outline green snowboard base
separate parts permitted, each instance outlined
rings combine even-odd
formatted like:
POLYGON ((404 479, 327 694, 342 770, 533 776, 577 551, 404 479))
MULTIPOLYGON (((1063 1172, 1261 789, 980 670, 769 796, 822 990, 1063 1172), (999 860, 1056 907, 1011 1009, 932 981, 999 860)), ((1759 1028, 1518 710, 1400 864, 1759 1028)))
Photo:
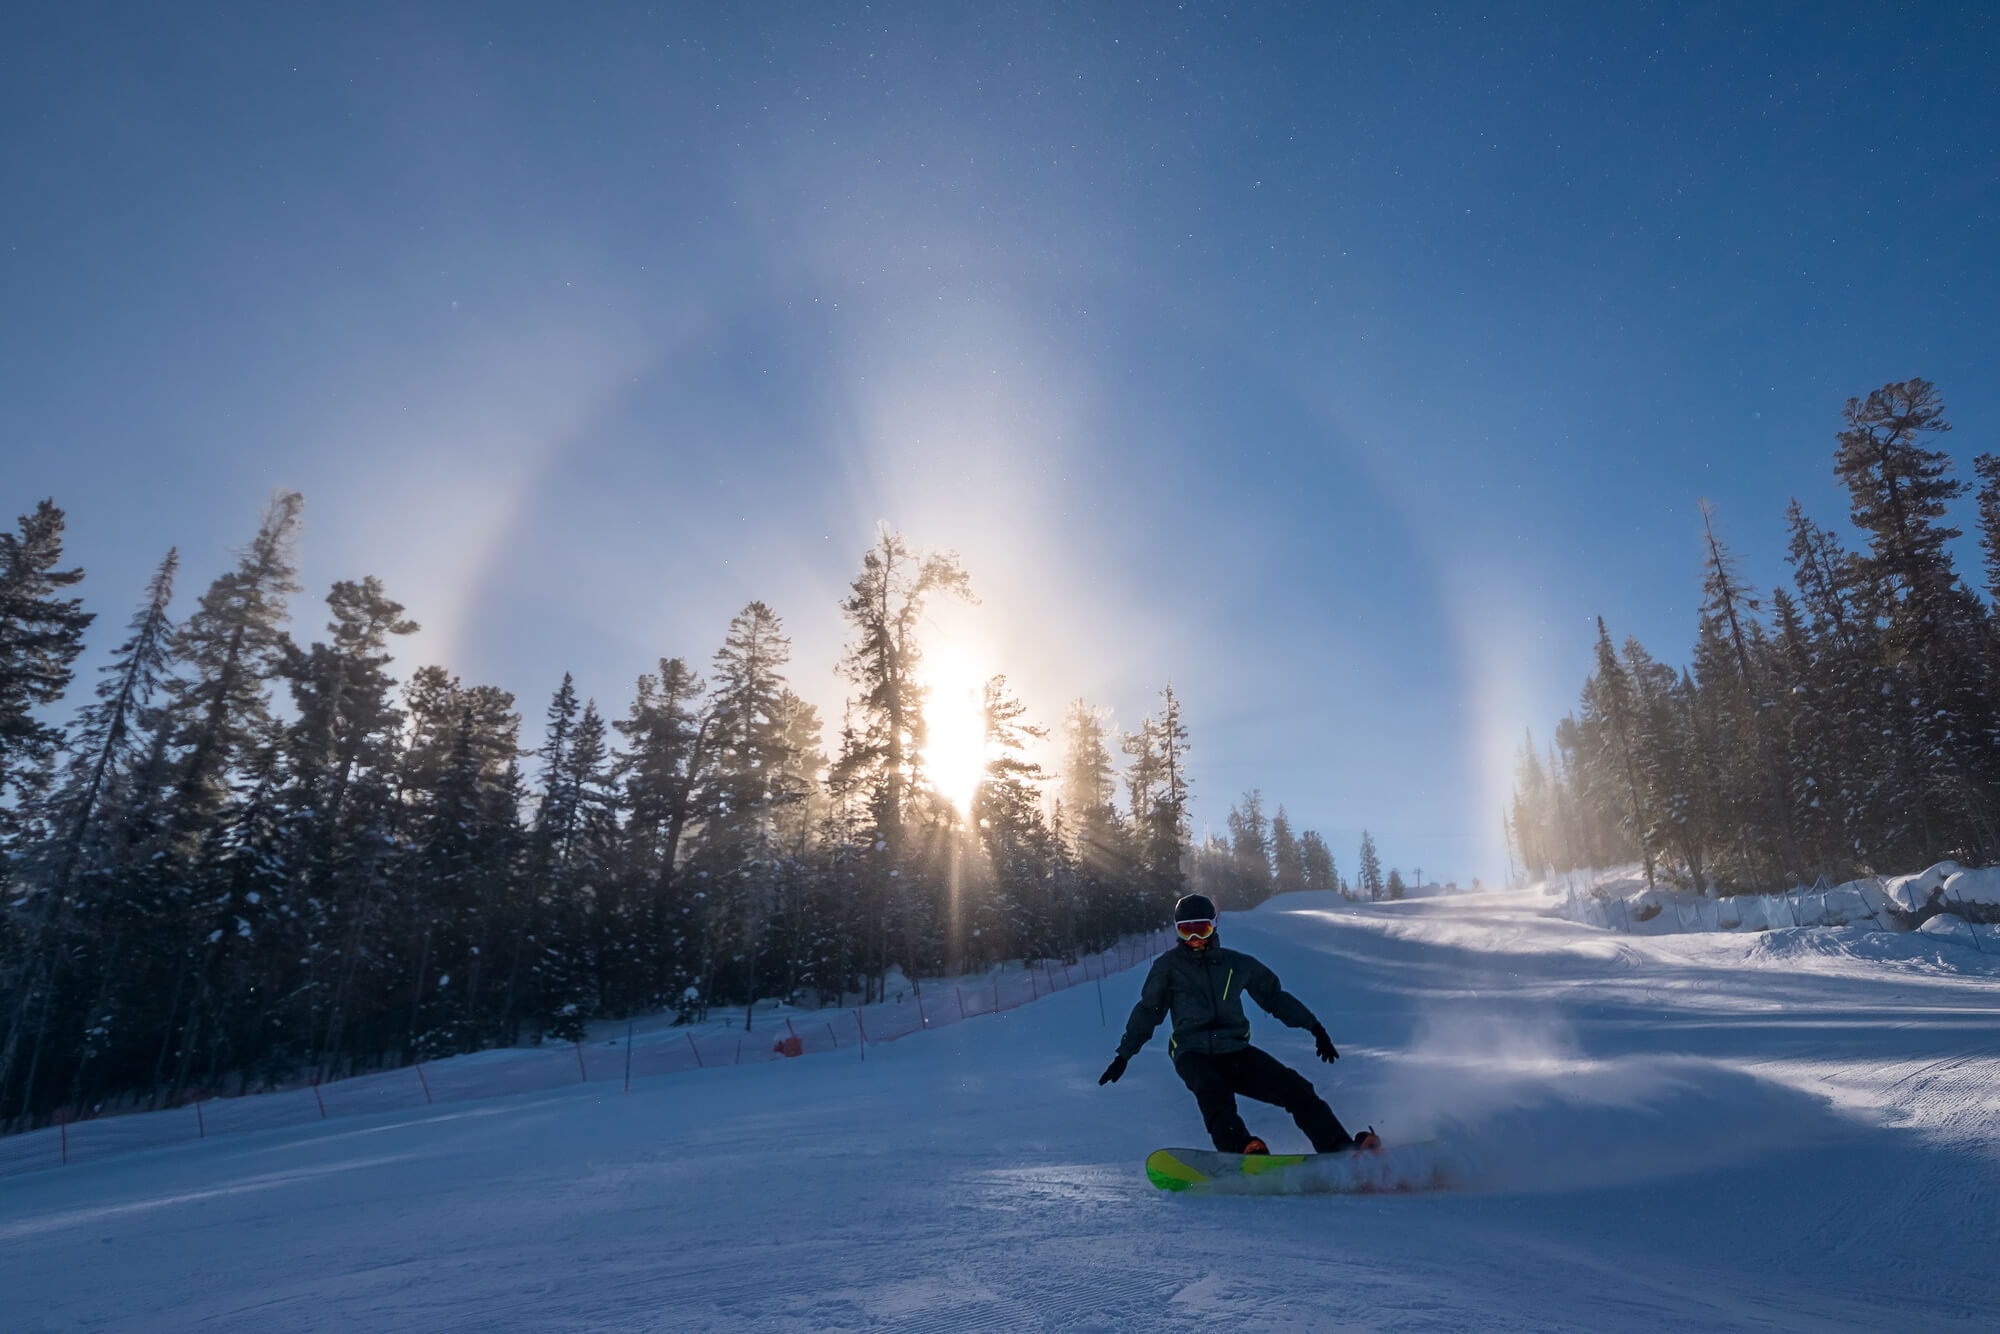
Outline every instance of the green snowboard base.
POLYGON ((1437 1141, 1425 1141, 1390 1148, 1301 1155, 1242 1155, 1187 1148, 1164 1148, 1151 1153, 1144 1166, 1153 1185, 1165 1191, 1222 1194, 1363 1194, 1436 1189, 1446 1184, 1437 1141))

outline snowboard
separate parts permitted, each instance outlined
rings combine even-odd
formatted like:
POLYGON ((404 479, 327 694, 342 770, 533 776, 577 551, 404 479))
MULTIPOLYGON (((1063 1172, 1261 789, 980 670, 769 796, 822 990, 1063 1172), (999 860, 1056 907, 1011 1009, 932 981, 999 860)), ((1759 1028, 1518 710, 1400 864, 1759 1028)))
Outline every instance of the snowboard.
POLYGON ((1364 1194, 1431 1190, 1448 1185, 1444 1157, 1436 1140, 1369 1150, 1349 1150, 1320 1154, 1245 1155, 1187 1148, 1163 1148, 1152 1153, 1144 1164, 1149 1181, 1163 1191, 1214 1194, 1364 1194))

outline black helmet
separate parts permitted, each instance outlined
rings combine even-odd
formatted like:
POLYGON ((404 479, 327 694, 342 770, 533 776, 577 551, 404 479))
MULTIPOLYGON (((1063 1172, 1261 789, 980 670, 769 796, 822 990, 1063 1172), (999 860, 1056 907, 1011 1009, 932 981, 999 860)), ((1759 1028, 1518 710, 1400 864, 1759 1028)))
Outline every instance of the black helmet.
POLYGON ((1191 893, 1184 896, 1176 903, 1174 915, 1176 922, 1195 920, 1214 920, 1217 916, 1214 903, 1208 896, 1198 893, 1191 893))

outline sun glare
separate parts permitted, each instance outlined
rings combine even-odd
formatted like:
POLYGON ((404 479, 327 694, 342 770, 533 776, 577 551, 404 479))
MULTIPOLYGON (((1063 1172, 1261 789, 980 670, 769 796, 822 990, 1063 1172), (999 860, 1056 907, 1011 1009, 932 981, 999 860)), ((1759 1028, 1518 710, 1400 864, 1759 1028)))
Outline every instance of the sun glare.
POLYGON ((985 772, 986 754, 985 725, 981 697, 986 674, 963 648, 948 642, 927 647, 921 675, 926 689, 924 712, 926 739, 921 756, 924 773, 931 786, 953 804, 961 815, 968 814, 985 772))

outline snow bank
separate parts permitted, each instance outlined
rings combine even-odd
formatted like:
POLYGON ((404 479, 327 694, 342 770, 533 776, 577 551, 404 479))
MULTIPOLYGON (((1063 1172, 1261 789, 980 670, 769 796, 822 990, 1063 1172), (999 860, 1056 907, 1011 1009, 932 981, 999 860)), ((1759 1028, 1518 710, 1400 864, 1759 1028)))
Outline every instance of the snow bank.
POLYGON ((1945 902, 1952 904, 1960 915, 1989 923, 2000 922, 2000 867, 1960 870, 1948 877, 1941 887, 1940 896, 1945 902))
POLYGON ((1812 927, 1911 932, 1989 952, 2000 952, 2000 868, 1968 869, 1946 860, 1917 873, 1884 878, 1870 877, 1823 889, 1800 888, 1777 894, 1706 897, 1683 891, 1646 887, 1644 880, 1619 871, 1606 878, 1586 874, 1543 883, 1543 892, 1563 894, 1557 913, 1576 922, 1637 935, 1663 935, 1693 932, 1753 932, 1812 927))
POLYGON ((1586 890, 1569 889, 1559 911, 1563 916, 1585 924, 1642 935, 1660 935, 1707 931, 1758 931, 1803 927, 1836 927, 1859 925, 1874 929, 1891 929, 1885 910, 1888 901, 1879 883, 1871 879, 1851 882, 1824 890, 1797 889, 1783 894, 1704 897, 1688 892, 1644 887, 1643 882, 1618 881, 1586 890))
POLYGON ((1882 883, 1884 892, 1897 910, 1911 916, 1921 915, 1935 902, 1949 878, 1961 870, 1955 862, 1943 861, 1917 874, 1892 877, 1882 883))

